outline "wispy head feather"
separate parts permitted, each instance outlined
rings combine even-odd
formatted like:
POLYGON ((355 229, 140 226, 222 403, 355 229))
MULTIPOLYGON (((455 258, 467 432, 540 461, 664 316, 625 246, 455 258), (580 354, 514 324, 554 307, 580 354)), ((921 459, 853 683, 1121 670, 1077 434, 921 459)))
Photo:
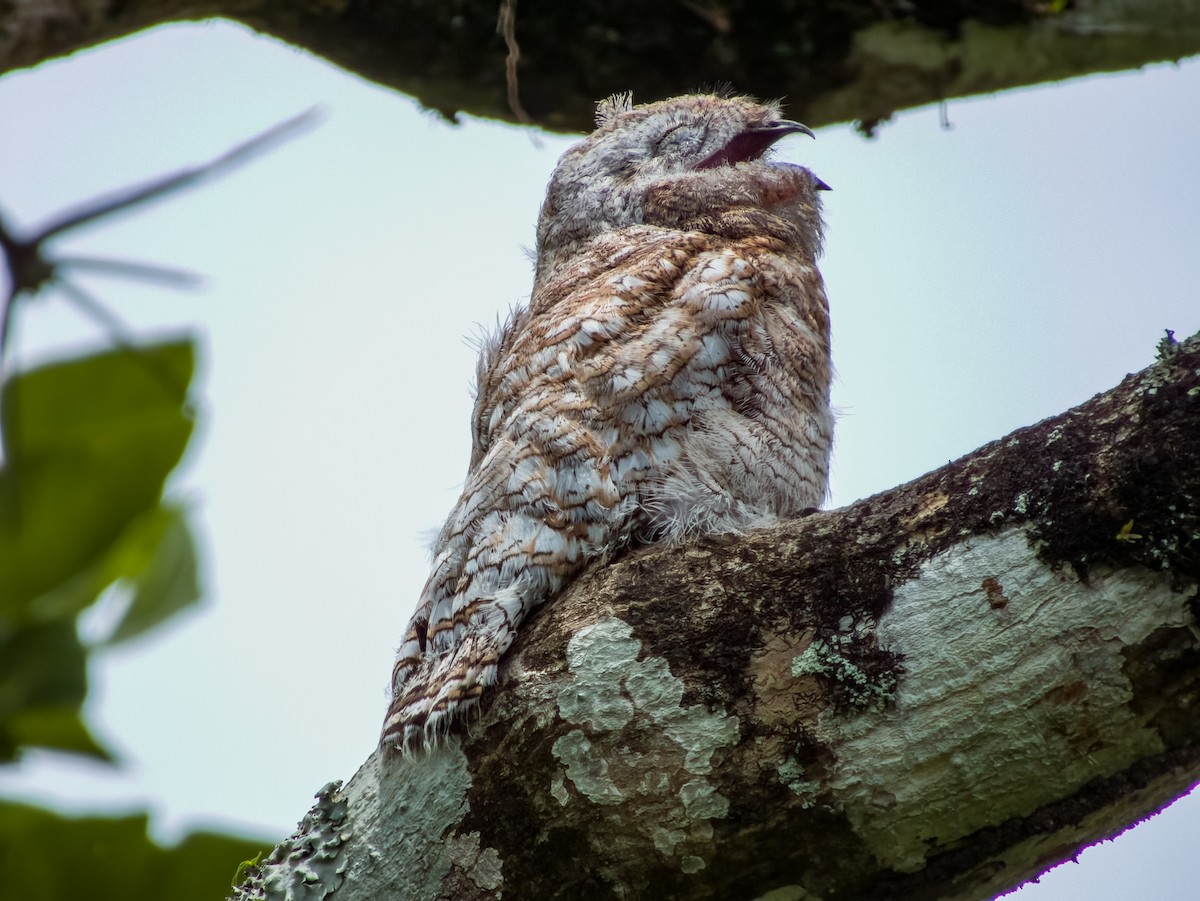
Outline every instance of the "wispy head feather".
POLYGON ((633 107, 633 95, 631 91, 613 93, 597 104, 595 119, 597 127, 604 126, 619 114, 630 111, 633 107))

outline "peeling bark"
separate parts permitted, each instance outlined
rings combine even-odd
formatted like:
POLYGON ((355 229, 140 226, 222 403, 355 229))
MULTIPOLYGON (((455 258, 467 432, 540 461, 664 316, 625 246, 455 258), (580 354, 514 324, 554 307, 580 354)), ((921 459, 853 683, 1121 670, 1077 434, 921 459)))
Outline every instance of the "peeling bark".
MULTIPOLYGON (((857 120, 866 129, 900 109, 958 97, 1180 58, 1200 52, 1198 0, 1077 0, 1067 4, 1002 1, 952 3, 916 0, 912 2, 752 3, 747 0, 684 0, 674 3, 585 0, 571 4, 527 2, 516 8, 515 34, 521 49, 517 70, 521 103, 538 125, 565 131, 590 131, 594 101, 616 91, 629 90, 646 100, 689 92, 705 84, 732 83, 738 90, 764 97, 786 96, 789 115, 814 126, 857 120)), ((500 0, 462 0, 432 3, 413 0, 161 0, 0 0, 0 74, 162 23, 224 17, 306 48, 353 72, 406 93, 450 118, 461 112, 516 121, 505 81, 506 44, 496 30, 500 0)))
POLYGON ((683 548, 644 547, 589 572, 527 623, 478 722, 433 753, 368 761, 346 786, 329 786, 301 828, 239 888, 238 898, 320 897, 429 899, 560 898, 986 898, 1013 887, 1165 805, 1200 780, 1200 342, 1200 336, 1165 351, 1165 359, 1078 407, 1000 440, 913 482, 854 504, 738 537, 711 538, 683 548))

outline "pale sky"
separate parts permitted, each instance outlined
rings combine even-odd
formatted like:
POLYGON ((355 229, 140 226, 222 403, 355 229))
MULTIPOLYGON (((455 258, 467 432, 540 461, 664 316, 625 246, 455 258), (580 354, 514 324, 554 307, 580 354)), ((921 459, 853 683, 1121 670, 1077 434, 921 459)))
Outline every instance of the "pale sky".
MULTIPOLYGON (((0 795, 42 801, 72 812, 151 809, 157 835, 169 839, 201 824, 284 837, 331 778, 348 779, 376 745, 392 658, 428 570, 423 537, 449 512, 467 464, 473 335, 526 297, 532 277, 526 254, 545 184, 558 155, 575 140, 477 120, 452 127, 405 97, 362 81, 300 51, 223 23, 171 26, 0 79, 0 210, 27 228, 88 197, 213 157, 269 125, 317 103, 327 114, 323 126, 219 182, 61 242, 62 249, 180 266, 208 276, 204 290, 186 294, 96 279, 85 283, 139 331, 192 328, 202 336, 198 435, 169 492, 190 502, 200 537, 206 598, 195 612, 94 662, 87 718, 123 761, 119 771, 42 752, 0 772, 0 795)), ((901 114, 869 141, 842 125, 781 142, 780 157, 810 166, 828 183, 826 276, 832 308, 839 419, 830 505, 839 506, 920 475, 1015 429, 1063 411, 1149 364, 1165 327, 1183 337, 1200 329, 1197 148, 1200 144, 1200 64, 1191 62, 949 103, 947 131, 934 107, 901 114)), ((1172 898, 1200 883, 1200 799, 1192 797, 1112 844, 1096 847, 1020 894, 1031 899, 1172 898)), ((22 309, 14 342, 21 364, 105 340, 59 296, 22 309)))

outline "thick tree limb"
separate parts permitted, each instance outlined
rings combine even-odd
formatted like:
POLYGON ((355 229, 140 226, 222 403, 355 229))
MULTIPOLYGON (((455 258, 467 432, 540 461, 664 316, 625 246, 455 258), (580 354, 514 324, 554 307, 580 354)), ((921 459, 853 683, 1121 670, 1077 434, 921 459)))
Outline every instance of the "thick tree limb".
POLYGON ((551 898, 984 898, 1013 887, 1161 807, 1200 780, 1200 366, 1199 336, 1167 352, 1166 359, 1069 412, 1019 431, 904 486, 851 505, 736 538, 709 539, 685 548, 646 547, 592 570, 528 623, 479 722, 438 751, 408 759, 371 757, 346 786, 330 785, 298 831, 238 891, 241 898, 311 897, 432 899, 551 898))
MULTIPOLYGON (((1179 59, 1200 52, 1200 11, 1197 0, 1081 0, 1039 3, 996 0, 973 2, 853 0, 834 4, 728 0, 527 2, 517 8, 513 32, 521 50, 517 65, 520 102, 536 123, 559 130, 590 131, 593 102, 615 91, 632 89, 637 97, 652 99, 692 91, 705 84, 732 83, 738 90, 766 97, 786 96, 789 115, 813 126, 856 119, 868 128, 896 110, 960 96, 1179 59)), ((0 74, 165 22, 225 16, 324 56, 342 67, 409 94, 450 117, 460 111, 517 121, 506 77, 507 45, 496 29, 500 0, 459 0, 453 3, 392 0, 149 0, 134 4, 105 0, 0 0, 0 74)))

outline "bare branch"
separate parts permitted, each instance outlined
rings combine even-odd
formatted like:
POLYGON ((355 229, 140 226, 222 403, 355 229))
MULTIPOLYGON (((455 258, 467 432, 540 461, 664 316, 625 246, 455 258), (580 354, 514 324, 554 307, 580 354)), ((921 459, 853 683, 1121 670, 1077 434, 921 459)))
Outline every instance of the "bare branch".
POLYGON ((80 256, 61 257, 57 261, 58 267, 74 269, 101 275, 108 275, 136 280, 159 282, 178 289, 188 289, 200 287, 204 281, 204 276, 190 271, 140 262, 80 256))
POLYGON ((110 275, 158 281, 176 287, 194 286, 199 278, 187 272, 142 263, 81 257, 53 258, 46 253, 46 243, 55 236, 221 176, 318 123, 321 111, 313 108, 280 123, 238 145, 209 162, 154 179, 146 183, 94 199, 60 215, 29 237, 18 237, 0 217, 0 244, 10 281, 5 297, 0 302, 0 378, 6 361, 15 304, 22 294, 35 295, 46 286, 54 284, 70 296, 82 310, 103 324, 118 345, 133 349, 122 324, 100 304, 76 286, 69 285, 60 270, 67 268, 85 269, 110 275))
POLYGON ((685 547, 648 546, 590 570, 530 619, 506 659, 488 707, 470 729, 427 754, 368 759, 349 783, 328 785, 298 831, 250 873, 237 899, 280 899, 317 885, 343 899, 658 898, 710 899, 801 898, 984 899, 994 897, 1157 810, 1200 781, 1200 370, 1200 335, 1165 352, 1160 362, 1074 409, 998 440, 926 476, 855 504, 735 537, 710 538, 685 547))
POLYGON ((144 204, 184 189, 196 186, 206 180, 219 177, 275 146, 295 136, 318 123, 320 114, 316 108, 311 108, 268 129, 206 163, 154 179, 146 183, 93 199, 64 214, 38 232, 28 243, 39 244, 56 235, 131 207, 144 204))

